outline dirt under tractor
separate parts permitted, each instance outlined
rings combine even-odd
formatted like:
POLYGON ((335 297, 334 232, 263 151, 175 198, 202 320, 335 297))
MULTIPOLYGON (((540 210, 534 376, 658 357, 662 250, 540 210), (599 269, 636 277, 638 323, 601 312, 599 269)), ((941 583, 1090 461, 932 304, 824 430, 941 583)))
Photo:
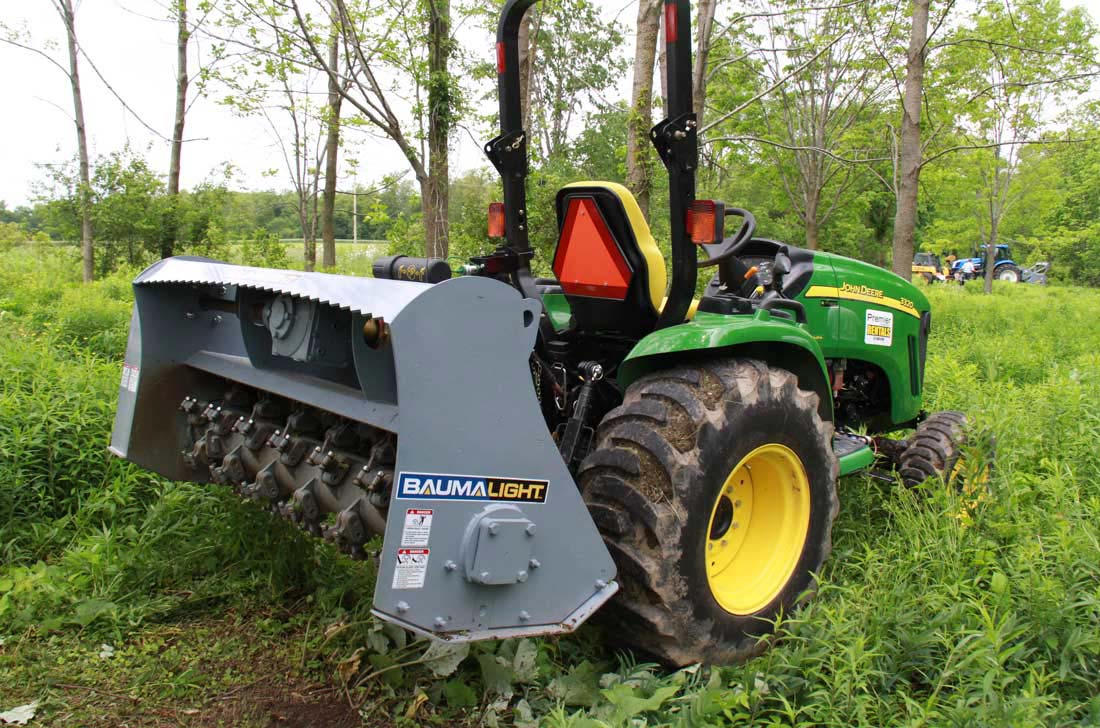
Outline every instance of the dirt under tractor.
POLYGON ((507 0, 499 22, 497 50, 501 134, 484 146, 503 183, 503 203, 489 210, 490 244, 455 276, 444 261, 401 257, 376 261, 374 278, 255 268, 185 257, 162 260, 140 274, 110 451, 171 479, 225 484, 355 557, 378 559, 373 611, 381 619, 440 640, 473 640, 567 633, 599 611, 611 638, 673 664, 738 662, 764 649, 777 618, 810 597, 831 545, 838 477, 870 468, 911 484, 945 476, 955 467, 966 436, 965 415, 922 411, 923 380, 931 322, 929 302, 913 284, 870 264, 757 236, 751 212, 696 196, 698 123, 693 111, 690 2, 669 0, 664 4, 670 113, 650 134, 669 176, 669 262, 630 191, 615 182, 583 181, 565 186, 555 196, 559 238, 547 279, 532 274, 526 190, 528 136, 521 125, 518 35, 521 18, 535 0, 507 0), (699 273, 712 276, 696 298, 699 273))

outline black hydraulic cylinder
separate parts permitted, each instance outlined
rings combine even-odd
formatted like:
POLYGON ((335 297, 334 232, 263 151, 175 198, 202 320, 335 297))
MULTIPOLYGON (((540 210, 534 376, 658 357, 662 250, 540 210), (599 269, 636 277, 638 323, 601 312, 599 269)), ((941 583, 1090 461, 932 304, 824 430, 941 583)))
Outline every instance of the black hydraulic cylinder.
POLYGON ((372 266, 374 278, 430 283, 438 283, 451 278, 452 270, 445 260, 437 258, 425 258, 399 255, 376 258, 372 266))

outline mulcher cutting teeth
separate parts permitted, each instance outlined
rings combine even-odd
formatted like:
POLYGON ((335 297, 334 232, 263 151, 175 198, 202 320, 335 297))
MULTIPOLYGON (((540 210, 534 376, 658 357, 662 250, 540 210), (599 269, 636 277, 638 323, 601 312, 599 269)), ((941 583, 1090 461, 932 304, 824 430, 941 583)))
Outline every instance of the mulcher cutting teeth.
MULTIPOLYGON (((318 538, 324 536, 352 558, 364 558, 364 546, 373 533, 383 533, 396 450, 392 433, 360 425, 291 402, 276 407, 272 399, 253 394, 243 399, 256 402, 247 412, 220 402, 208 404, 199 420, 190 423, 190 445, 181 456, 195 471, 194 480, 208 479, 231 487, 243 497, 259 502, 318 538), (320 442, 310 437, 326 419, 329 423, 320 442), (293 411, 282 424, 270 417, 271 413, 293 411), (367 482, 359 475, 369 470, 373 477, 367 482)), ((185 414, 197 410, 197 398, 188 396, 179 405, 185 414)), ((242 401, 231 389, 221 402, 242 401)))

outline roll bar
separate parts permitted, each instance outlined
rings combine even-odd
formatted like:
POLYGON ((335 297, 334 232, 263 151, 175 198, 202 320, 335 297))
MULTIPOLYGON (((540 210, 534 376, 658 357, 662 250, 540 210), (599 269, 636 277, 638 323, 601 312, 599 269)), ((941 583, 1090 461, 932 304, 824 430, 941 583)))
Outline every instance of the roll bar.
MULTIPOLYGON (((688 234, 686 223, 688 209, 695 196, 697 159, 697 120, 693 110, 690 0, 665 0, 664 11, 668 82, 667 117, 651 129, 650 138, 669 173, 672 273, 668 298, 655 327, 662 328, 683 322, 694 294, 697 274, 697 251, 688 234)), ((499 21, 496 45, 501 134, 485 145, 486 153, 503 180, 506 246, 519 255, 520 268, 516 276, 518 286, 525 297, 539 298, 529 263, 530 250, 525 182, 528 172, 527 137, 522 125, 518 36, 524 13, 538 0, 507 0, 499 21)))

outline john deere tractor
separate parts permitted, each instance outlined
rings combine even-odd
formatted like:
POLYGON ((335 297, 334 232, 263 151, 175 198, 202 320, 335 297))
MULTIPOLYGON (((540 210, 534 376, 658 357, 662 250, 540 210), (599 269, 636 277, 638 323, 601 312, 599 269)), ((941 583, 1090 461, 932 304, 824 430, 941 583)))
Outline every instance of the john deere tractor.
POLYGON ((497 48, 501 133, 484 146, 503 183, 503 203, 490 208, 490 236, 500 239, 454 277, 443 261, 405 258, 378 260, 373 278, 253 268, 194 258, 163 259, 134 280, 135 306, 110 450, 171 479, 221 482, 357 558, 378 558, 374 614, 415 632, 454 641, 565 633, 601 610, 610 636, 673 664, 738 661, 760 651, 774 619, 806 600, 830 551, 839 477, 888 462, 906 484, 939 477, 956 465, 967 422, 961 413, 924 414, 921 404, 931 316, 927 298, 906 280, 871 265, 759 236, 752 212, 696 196, 698 121, 693 113, 689 0, 665 2, 670 114, 650 134, 669 177, 670 236, 659 245, 631 192, 616 182, 579 180, 556 193, 558 240, 548 280, 532 275, 526 189, 528 136, 521 124, 517 39, 521 18, 534 0, 507 0, 499 23, 497 48), (695 298, 699 273, 711 276, 702 296, 695 298), (890 440, 884 434, 916 428, 909 438, 890 440))

